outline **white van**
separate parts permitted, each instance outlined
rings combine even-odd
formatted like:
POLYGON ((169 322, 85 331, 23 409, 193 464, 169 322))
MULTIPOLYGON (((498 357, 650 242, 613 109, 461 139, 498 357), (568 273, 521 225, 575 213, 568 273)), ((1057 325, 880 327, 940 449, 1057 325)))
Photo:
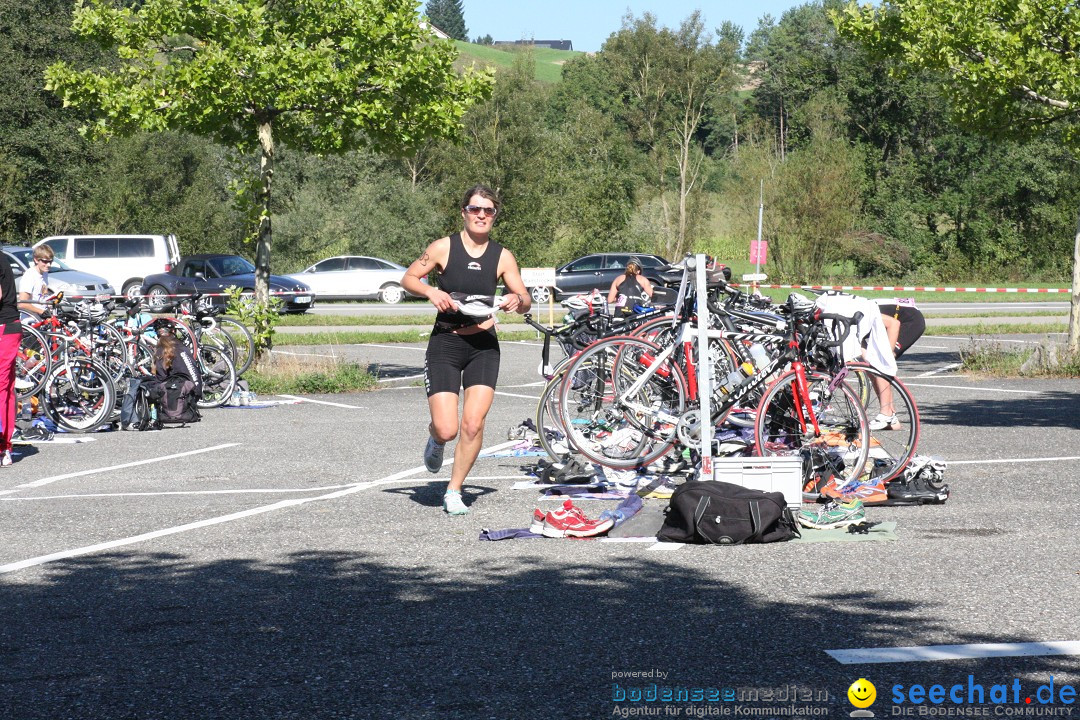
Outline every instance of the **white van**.
POLYGON ((44 244, 50 245, 56 257, 74 269, 105 277, 113 287, 129 297, 138 295, 144 278, 149 275, 169 271, 181 260, 176 235, 104 235, 69 235, 51 236, 35 243, 34 247, 44 244))

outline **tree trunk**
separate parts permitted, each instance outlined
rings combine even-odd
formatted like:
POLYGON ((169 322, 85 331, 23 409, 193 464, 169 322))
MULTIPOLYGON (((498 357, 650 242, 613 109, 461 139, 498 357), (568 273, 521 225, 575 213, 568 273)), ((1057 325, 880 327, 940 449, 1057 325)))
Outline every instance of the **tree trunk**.
POLYGON ((256 314, 256 337, 265 336, 267 340, 265 350, 269 350, 272 345, 272 327, 261 327, 267 323, 266 319, 269 302, 269 282, 272 234, 271 229, 271 212, 270 207, 272 183, 274 168, 274 146, 271 120, 265 120, 259 124, 258 133, 261 153, 260 158, 260 213, 255 262, 255 301, 259 310, 256 314))
POLYGON ((1068 351, 1074 355, 1080 351, 1080 214, 1078 214, 1078 223, 1076 235, 1074 241, 1074 251, 1071 293, 1071 306, 1068 339, 1068 351))

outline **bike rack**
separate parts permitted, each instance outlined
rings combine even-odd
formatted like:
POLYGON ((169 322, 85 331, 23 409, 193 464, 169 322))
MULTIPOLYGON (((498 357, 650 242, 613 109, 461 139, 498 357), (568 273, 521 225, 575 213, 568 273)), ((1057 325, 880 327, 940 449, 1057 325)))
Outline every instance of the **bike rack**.
POLYGON ((708 332, 709 318, 707 287, 707 260, 705 254, 697 254, 693 257, 696 283, 696 313, 699 367, 698 378, 699 410, 701 449, 701 472, 700 479, 713 479, 714 472, 712 450, 711 402, 714 367, 710 361, 708 332))

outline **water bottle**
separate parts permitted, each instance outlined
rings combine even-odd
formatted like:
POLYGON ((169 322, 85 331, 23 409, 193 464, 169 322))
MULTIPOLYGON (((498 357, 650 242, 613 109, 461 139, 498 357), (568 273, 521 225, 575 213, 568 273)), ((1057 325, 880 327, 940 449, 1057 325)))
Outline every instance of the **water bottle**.
POLYGON ((770 358, 764 347, 759 343, 753 343, 750 347, 749 351, 752 358, 755 368, 759 370, 765 367, 770 362, 770 358))
POLYGON ((748 362, 744 362, 734 370, 728 374, 724 383, 721 387, 721 391, 727 394, 732 393, 739 387, 754 373, 754 367, 748 362))
POLYGON ((616 509, 611 509, 602 511, 599 517, 600 521, 611 519, 616 527, 626 520, 625 515, 622 510, 616 509))

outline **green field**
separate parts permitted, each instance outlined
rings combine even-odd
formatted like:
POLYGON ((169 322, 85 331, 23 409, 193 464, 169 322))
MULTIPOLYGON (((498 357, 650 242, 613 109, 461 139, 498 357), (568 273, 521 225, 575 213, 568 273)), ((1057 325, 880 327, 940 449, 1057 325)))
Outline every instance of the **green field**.
POLYGON ((504 49, 458 41, 454 41, 460 52, 458 63, 467 66, 470 62, 478 65, 506 69, 512 68, 516 53, 531 52, 536 62, 535 76, 538 81, 555 84, 561 80, 562 64, 566 61, 584 53, 573 51, 564 51, 541 48, 504 49))

